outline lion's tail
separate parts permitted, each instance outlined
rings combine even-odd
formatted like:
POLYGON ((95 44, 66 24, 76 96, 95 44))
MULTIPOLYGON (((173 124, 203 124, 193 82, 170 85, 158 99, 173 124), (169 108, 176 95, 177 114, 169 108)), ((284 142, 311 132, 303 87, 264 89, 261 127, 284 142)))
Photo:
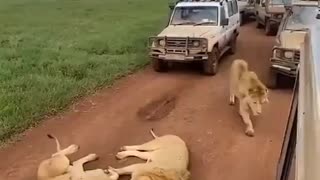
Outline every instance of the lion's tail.
POLYGON ((61 146, 59 140, 54 136, 50 134, 47 134, 48 138, 53 139, 55 140, 56 144, 57 152, 61 151, 61 146))
POLYGON ((155 139, 159 137, 154 133, 153 128, 152 127, 150 131, 151 134, 155 139))

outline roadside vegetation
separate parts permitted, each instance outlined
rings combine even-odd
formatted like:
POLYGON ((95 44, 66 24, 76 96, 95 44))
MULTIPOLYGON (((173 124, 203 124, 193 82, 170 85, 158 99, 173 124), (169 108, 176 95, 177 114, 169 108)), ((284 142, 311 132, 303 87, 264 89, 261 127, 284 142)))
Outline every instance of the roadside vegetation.
POLYGON ((0 0, 0 87, 0 141, 4 142, 14 135, 22 132, 27 128, 34 125, 46 116, 58 112, 67 106, 76 98, 92 92, 99 87, 111 85, 116 79, 148 64, 146 46, 148 37, 158 32, 165 23, 168 11, 168 1, 164 0, 9 0, 0 0))

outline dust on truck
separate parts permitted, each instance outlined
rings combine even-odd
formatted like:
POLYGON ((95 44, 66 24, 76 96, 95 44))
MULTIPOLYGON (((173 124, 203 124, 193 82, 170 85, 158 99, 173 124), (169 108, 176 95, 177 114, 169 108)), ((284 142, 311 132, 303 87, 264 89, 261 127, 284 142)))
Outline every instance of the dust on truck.
POLYGON ((197 61, 202 63, 202 69, 205 74, 210 75, 215 75, 218 70, 219 61, 225 52, 235 53, 236 49, 236 41, 239 34, 239 30, 240 26, 238 5, 237 0, 210 1, 200 2, 195 1, 189 2, 180 1, 175 5, 170 17, 167 27, 158 35, 149 39, 150 51, 150 55, 153 67, 155 71, 160 72, 167 71, 169 67, 168 64, 171 62, 192 62, 197 61))

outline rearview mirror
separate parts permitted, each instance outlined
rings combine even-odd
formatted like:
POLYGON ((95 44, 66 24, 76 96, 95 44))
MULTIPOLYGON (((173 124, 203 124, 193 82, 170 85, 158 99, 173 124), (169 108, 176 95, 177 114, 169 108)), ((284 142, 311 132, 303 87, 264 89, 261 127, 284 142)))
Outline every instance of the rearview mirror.
POLYGON ((170 10, 173 10, 175 6, 175 3, 169 3, 169 6, 170 10))
POLYGON ((221 21, 221 26, 227 26, 229 24, 229 20, 230 19, 226 18, 222 20, 221 21))

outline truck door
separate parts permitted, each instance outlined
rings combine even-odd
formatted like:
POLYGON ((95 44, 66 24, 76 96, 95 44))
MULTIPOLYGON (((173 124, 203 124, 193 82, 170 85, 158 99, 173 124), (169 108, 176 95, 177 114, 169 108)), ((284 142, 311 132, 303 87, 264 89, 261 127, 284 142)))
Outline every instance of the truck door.
POLYGON ((240 26, 240 14, 238 5, 238 1, 236 0, 232 0, 232 6, 233 12, 235 19, 235 28, 237 28, 237 26, 240 26))
POLYGON ((227 9, 229 20, 229 24, 231 25, 231 29, 232 28, 235 22, 234 19, 235 21, 234 17, 234 13, 233 10, 232 3, 233 2, 229 1, 227 3, 227 9))
POLYGON ((277 169, 276 180, 294 180, 295 176, 293 173, 294 173, 295 160, 295 156, 297 129, 298 104, 299 84, 299 70, 298 72, 294 86, 294 90, 291 101, 291 107, 288 119, 288 121, 282 146, 280 157, 278 162, 277 169))
POLYGON ((229 42, 229 40, 230 40, 234 29, 236 25, 236 17, 233 11, 232 4, 232 2, 230 1, 228 1, 226 6, 224 7, 226 8, 228 13, 229 23, 227 31, 227 42, 229 42))
POLYGON ((262 22, 265 22, 266 14, 267 16, 266 11, 266 1, 265 0, 261 0, 260 3, 261 3, 259 7, 260 7, 259 10, 260 18, 262 22))
POLYGON ((255 0, 255 8, 256 18, 260 21, 262 21, 261 17, 262 19, 262 15, 261 12, 262 14, 261 8, 262 10, 261 3, 262 0, 255 0))
MULTIPOLYGON (((221 38, 220 37, 218 41, 219 43, 219 48, 220 50, 224 48, 227 42, 227 34, 228 26, 222 26, 221 31, 220 33, 222 37, 221 38)), ((220 13, 218 14, 220 14, 219 19, 220 17, 220 23, 225 19, 227 18, 226 14, 227 14, 224 6, 220 6, 220 11, 219 9, 220 13)))

